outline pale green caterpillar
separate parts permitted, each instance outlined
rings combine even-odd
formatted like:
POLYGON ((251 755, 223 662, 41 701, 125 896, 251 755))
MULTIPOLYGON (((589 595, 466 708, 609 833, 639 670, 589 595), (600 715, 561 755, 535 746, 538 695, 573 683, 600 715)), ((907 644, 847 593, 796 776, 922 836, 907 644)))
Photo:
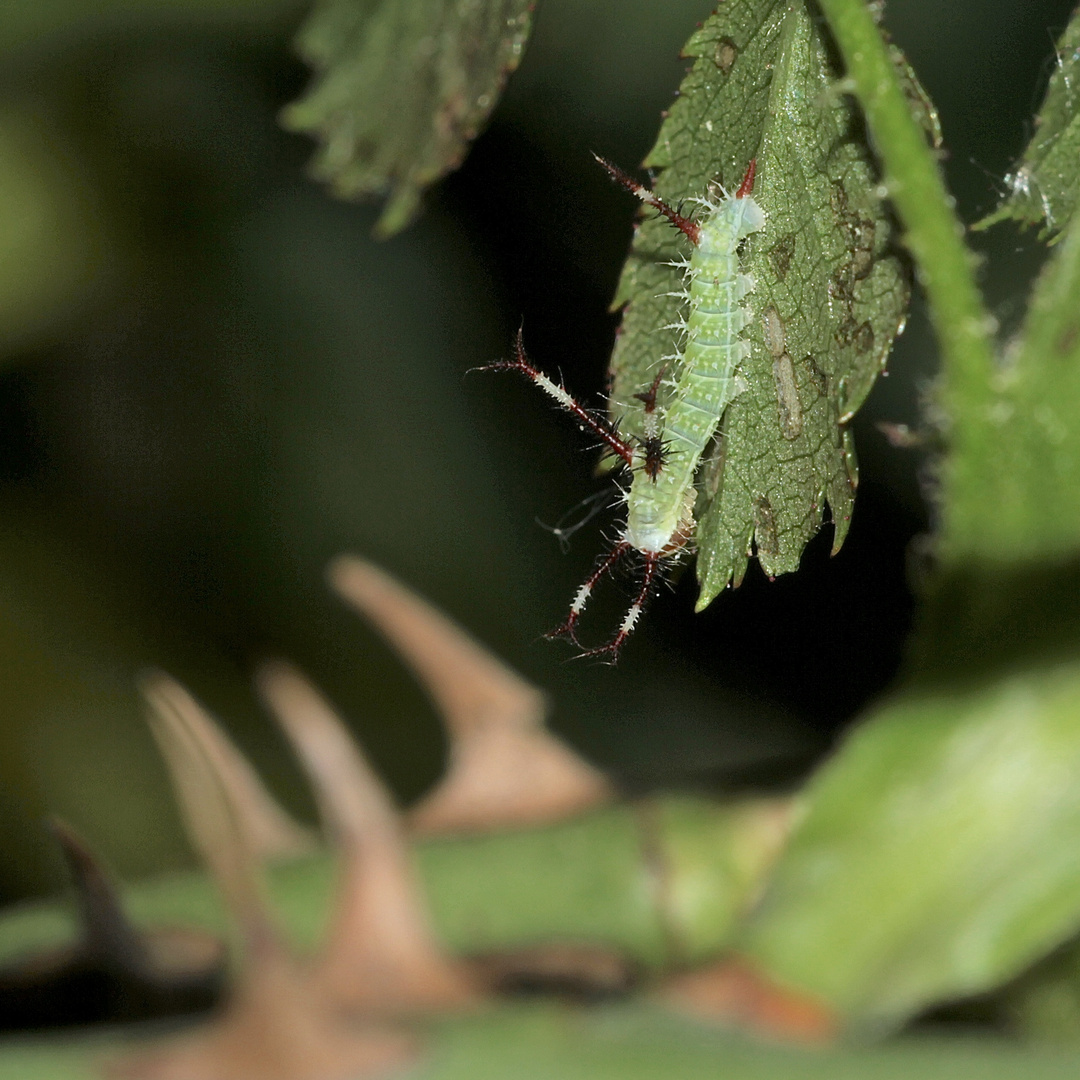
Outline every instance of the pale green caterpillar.
POLYGON ((736 370, 751 349, 741 335, 750 318, 743 301, 754 286, 751 277, 741 272, 738 249, 743 239, 764 228, 765 215, 751 195, 757 163, 753 159, 736 194, 697 200, 704 212, 700 221, 689 219, 660 200, 655 194, 601 158, 597 159, 616 181, 667 217, 694 245, 693 254, 684 262, 686 314, 674 328, 685 338, 680 351, 669 357, 649 389, 636 395, 645 408, 644 436, 632 441, 620 435, 609 422, 579 405, 563 387, 553 382, 527 359, 519 336, 515 359, 489 366, 522 371, 588 429, 601 438, 611 452, 623 460, 633 475, 626 497, 627 523, 615 545, 576 593, 567 621, 549 636, 567 636, 577 644, 576 625, 597 582, 627 554, 636 550, 644 559, 643 581, 615 636, 604 646, 583 651, 583 655, 606 655, 613 661, 635 626, 655 586, 664 562, 680 555, 694 538, 695 475, 729 402, 736 396, 736 370), (658 405, 659 389, 668 372, 664 405, 658 405))

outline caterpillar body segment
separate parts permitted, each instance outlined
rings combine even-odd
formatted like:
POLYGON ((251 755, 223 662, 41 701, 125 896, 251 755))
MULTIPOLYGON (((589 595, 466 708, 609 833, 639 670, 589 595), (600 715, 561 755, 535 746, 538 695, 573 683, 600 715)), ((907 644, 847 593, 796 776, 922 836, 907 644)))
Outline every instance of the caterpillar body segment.
POLYGON ((753 288, 753 280, 741 271, 739 248, 744 239, 764 228, 765 215, 752 196, 756 164, 753 159, 736 194, 695 200, 702 211, 697 219, 687 217, 616 167, 596 157, 616 182, 664 215, 695 246, 684 268, 686 312, 673 328, 681 338, 676 353, 666 358, 650 387, 635 395, 645 410, 641 437, 623 437, 610 420, 586 409, 528 360, 519 330, 514 359, 489 365, 486 369, 517 370, 525 374, 606 446, 631 471, 626 523, 612 548, 577 592, 566 621, 548 636, 569 638, 578 647, 576 628, 594 587, 632 552, 640 555, 643 562, 640 586, 616 634, 602 647, 582 650, 582 656, 606 656, 613 664, 662 577, 664 565, 677 560, 695 539, 696 475, 707 446, 714 437, 725 410, 737 393, 736 372, 751 350, 741 334, 751 319, 744 300, 753 288))
MULTIPOLYGON (((715 203, 702 199, 705 216, 688 235, 696 245, 687 269, 687 310, 682 351, 675 359, 674 384, 661 426, 667 449, 663 468, 653 477, 641 469, 635 472, 628 501, 627 541, 641 552, 665 552, 680 531, 693 526, 686 516, 697 468, 729 402, 735 397, 735 370, 749 353, 749 345, 740 335, 750 319, 743 302, 754 283, 741 271, 737 249, 741 240, 764 227, 764 215, 752 197, 745 193, 715 203)), ((752 186, 753 162, 746 178, 752 186)))

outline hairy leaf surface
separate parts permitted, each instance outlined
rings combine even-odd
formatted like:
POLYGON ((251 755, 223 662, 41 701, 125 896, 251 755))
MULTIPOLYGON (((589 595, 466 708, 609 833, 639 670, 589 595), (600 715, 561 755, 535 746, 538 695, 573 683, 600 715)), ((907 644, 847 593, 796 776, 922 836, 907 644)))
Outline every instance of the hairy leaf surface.
POLYGON ((348 198, 385 194, 389 198, 375 230, 385 237, 406 227, 417 214, 423 188, 458 165, 494 106, 506 78, 520 61, 531 23, 532 0, 321 0, 297 37, 297 48, 317 74, 304 96, 286 108, 281 118, 286 127, 315 135, 322 145, 310 168, 314 176, 329 183, 337 195, 348 198))
MULTIPOLYGON (((754 195, 766 215, 766 227, 747 241, 743 259, 756 284, 748 300, 753 319, 745 333, 753 351, 738 371, 745 388, 727 409, 715 453, 702 469, 697 538, 700 609, 733 580, 737 585, 754 550, 768 575, 796 570, 805 545, 821 527, 827 501, 836 525, 834 548, 839 548, 849 525, 857 470, 846 423, 868 393, 902 324, 909 294, 905 268, 892 248, 892 226, 876 194, 876 178, 854 109, 836 88, 822 32, 802 3, 735 1, 723 5, 688 42, 685 52, 695 61, 645 163, 662 171, 654 188, 669 203, 702 196, 716 181, 733 188, 754 156, 759 170, 754 195)), ((670 326, 679 316, 681 272, 667 263, 686 254, 686 242, 663 220, 647 213, 637 233, 614 302, 627 305, 612 362, 612 412, 631 433, 639 433, 640 407, 632 396, 649 385, 672 346, 670 326)))
POLYGON ((984 227, 1005 219, 1014 219, 1025 225, 1043 225, 1042 236, 1054 236, 1070 221, 1080 196, 1080 35, 1080 10, 1073 17, 1057 45, 1057 64, 1050 80, 1045 100, 1037 117, 1035 133, 1016 168, 1007 178, 1011 192, 1000 208, 978 225, 984 227))

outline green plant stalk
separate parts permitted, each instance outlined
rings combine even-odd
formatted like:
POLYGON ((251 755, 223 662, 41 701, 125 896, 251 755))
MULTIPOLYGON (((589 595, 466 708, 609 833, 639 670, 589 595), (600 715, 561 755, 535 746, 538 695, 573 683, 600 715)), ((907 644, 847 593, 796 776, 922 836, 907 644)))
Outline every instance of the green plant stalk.
MULTIPOLYGON (((909 1080, 914 1076, 927 1080, 1075 1080, 1078 1055, 994 1039, 924 1035, 892 1040, 880 1046, 847 1046, 813 1050, 757 1043, 638 1002, 572 1010, 558 1003, 542 1002, 529 1004, 513 1003, 424 1026, 421 1059, 404 1076, 412 1080, 674 1080, 909 1080)), ((82 1032, 70 1040, 39 1038, 0 1043, 0 1080, 103 1080, 103 1066, 131 1047, 116 1030, 97 1034, 82 1032)))
MULTIPOLYGON (((454 953, 479 953, 547 941, 576 941, 606 944, 651 968, 698 961, 720 953, 757 892, 785 837, 790 815, 786 801, 764 800, 726 804, 689 796, 667 796, 603 809, 574 820, 540 828, 418 842, 414 850, 422 888, 440 939, 454 953)), ((325 853, 269 868, 267 886, 283 931, 301 952, 310 952, 321 942, 333 893, 334 859, 325 853)), ((155 878, 124 891, 125 904, 131 919, 141 926, 191 926, 226 935, 229 922, 213 884, 205 874, 193 872, 155 878)), ((72 939, 76 928, 66 907, 51 901, 15 909, 0 918, 0 967, 29 952, 42 952, 72 939)))
POLYGON ((996 327, 973 277, 976 259, 963 240, 964 229, 956 215, 932 151, 899 82, 898 73, 865 0, 819 0, 846 66, 848 80, 863 110, 874 146, 883 166, 886 186, 904 231, 903 239, 915 262, 918 279, 925 292, 943 357, 939 400, 952 422, 947 434, 953 451, 943 463, 942 524, 939 555, 948 563, 962 560, 976 532, 957 513, 965 502, 950 497, 953 490, 967 485, 967 475, 992 436, 989 414, 995 359, 992 337, 996 327))

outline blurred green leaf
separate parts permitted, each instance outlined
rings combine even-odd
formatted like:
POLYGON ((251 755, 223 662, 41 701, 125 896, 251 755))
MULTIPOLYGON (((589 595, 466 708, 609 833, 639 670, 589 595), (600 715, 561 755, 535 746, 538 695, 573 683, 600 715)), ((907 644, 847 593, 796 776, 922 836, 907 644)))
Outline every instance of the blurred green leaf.
POLYGON ((1080 553, 1080 428, 1075 421, 1080 412, 1080 226, 1074 218, 1035 285, 1023 331, 1008 350, 994 377, 987 402, 957 403, 950 425, 976 433, 961 441, 963 460, 957 464, 965 482, 953 484, 944 553, 953 562, 966 562, 972 555, 998 563, 1009 560, 1046 561, 1080 553))
POLYGON ((1080 196, 1080 97, 1076 85, 1080 75, 1080 10, 1077 10, 1057 45, 1056 63, 1041 110, 1035 119, 1036 131, 1016 168, 1007 178, 1011 192, 1000 207, 975 227, 982 228, 1006 219, 1016 220, 1025 225, 1043 225, 1041 236, 1047 237, 1057 235, 1070 221, 1080 196))
MULTIPOLYGON (((752 156, 758 163, 755 197, 767 215, 765 229, 748 240, 743 261, 756 282, 748 302, 753 317, 745 334, 753 351, 738 373, 746 387, 727 408, 717 452, 701 469, 697 538, 701 609, 731 581, 740 582, 753 546, 768 575, 796 570, 804 547, 821 526, 827 500, 836 526, 834 548, 843 543, 851 513, 856 477, 854 455, 845 424, 867 395, 903 322, 909 292, 903 266, 892 250, 892 229, 876 193, 877 180, 850 103, 837 90, 820 30, 802 3, 736 1, 722 6, 689 41, 685 53, 696 60, 645 164, 662 169, 655 190, 669 203, 703 195, 713 181, 736 185, 752 156), (777 356, 763 325, 766 318, 779 320, 784 351, 777 356)), ((614 302, 628 305, 612 361, 612 410, 629 432, 640 434, 641 410, 632 396, 650 383, 672 343, 665 327, 679 320, 680 271, 667 264, 684 253, 685 241, 661 218, 648 214, 636 235, 614 302)))
POLYGON ((532 0, 321 0, 300 32, 296 46, 318 75, 304 96, 284 110, 281 120, 288 129, 313 134, 322 145, 310 168, 314 176, 331 184, 336 194, 348 198, 387 194, 388 201, 375 229, 378 235, 389 236, 407 226, 418 212, 422 189, 461 163, 467 149, 494 106, 507 76, 519 63, 530 28, 532 0))
POLYGON ((993 989, 1073 934, 1080 923, 1080 731, 1080 667, 1073 665, 1031 671, 975 690, 948 688, 915 692, 886 705, 866 720, 817 776, 807 792, 808 813, 777 866, 765 897, 740 946, 772 977, 829 1003, 851 1022, 868 1026, 896 1025, 932 1003, 993 989))

